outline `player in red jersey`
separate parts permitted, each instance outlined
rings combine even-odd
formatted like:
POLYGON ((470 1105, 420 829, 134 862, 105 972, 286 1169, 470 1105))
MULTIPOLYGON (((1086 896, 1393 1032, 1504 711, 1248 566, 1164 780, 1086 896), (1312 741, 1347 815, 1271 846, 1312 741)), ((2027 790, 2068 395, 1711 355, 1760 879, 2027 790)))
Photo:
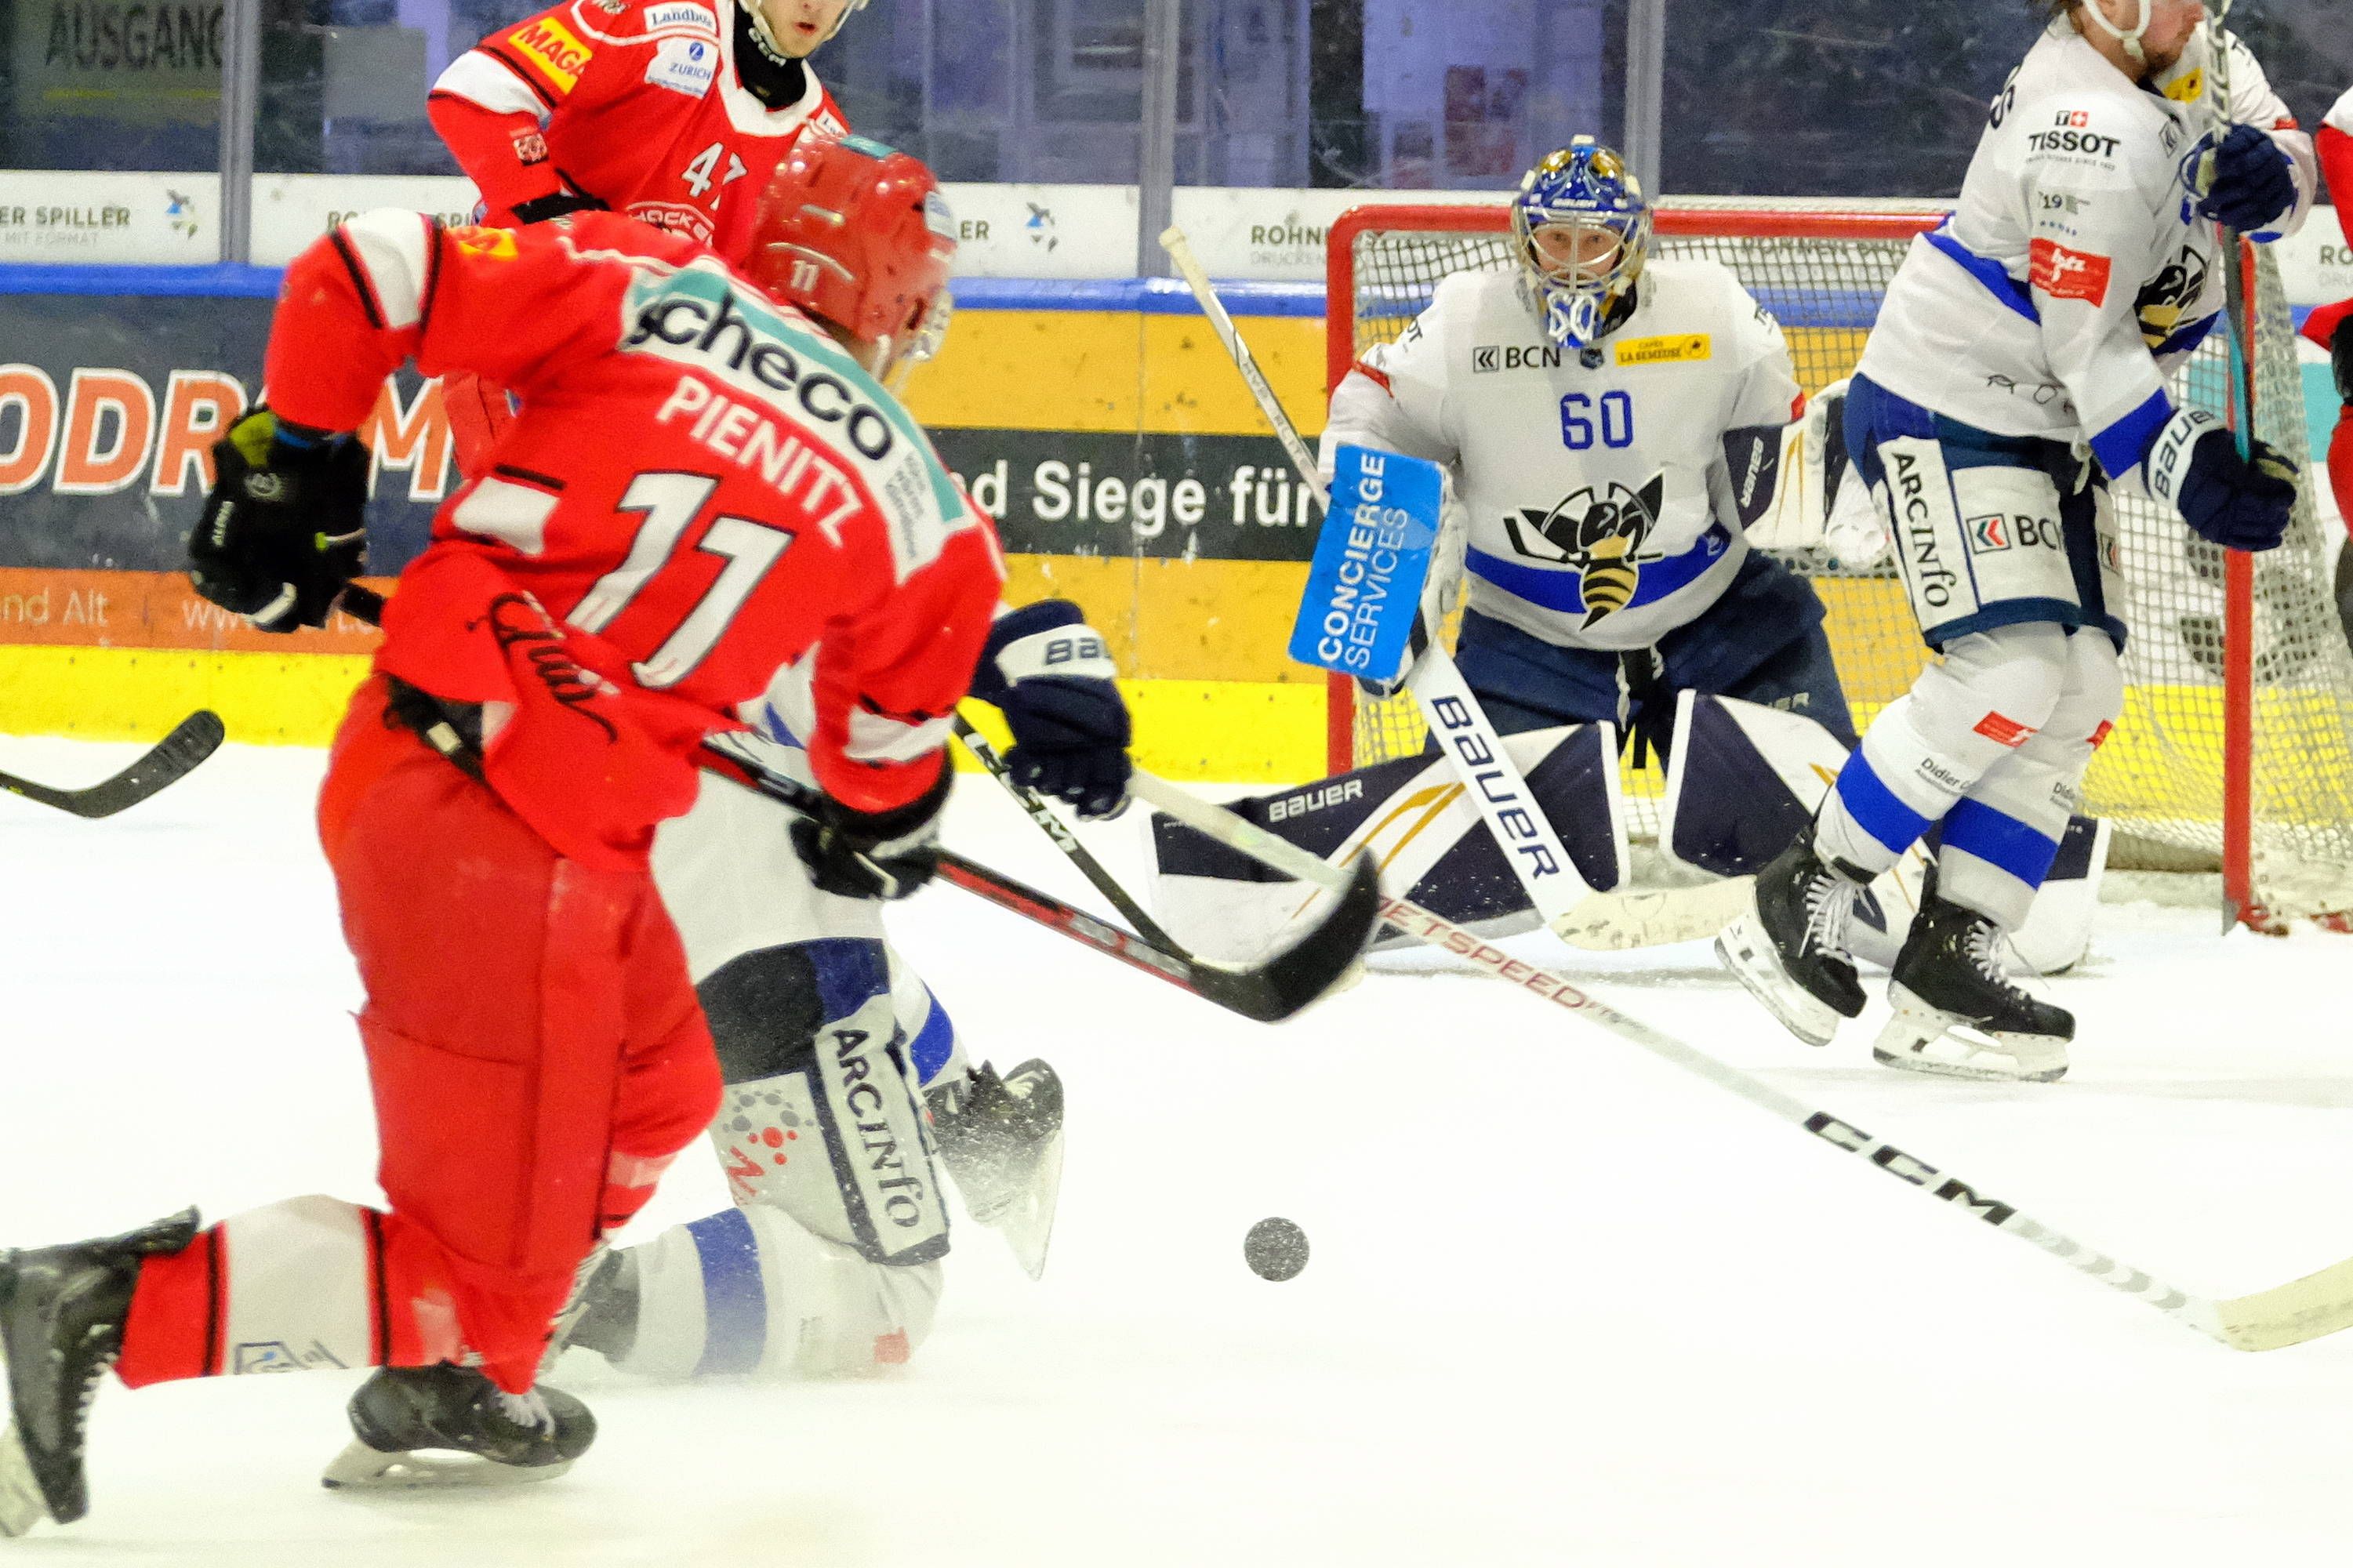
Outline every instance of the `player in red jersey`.
POLYGON ((522 1473, 550 1473, 586 1448, 595 1423, 580 1402, 534 1384, 553 1317, 592 1245, 643 1205, 659 1172, 711 1120, 721 1089, 712 1042, 647 863, 655 825, 693 799, 700 742, 792 667, 811 693, 807 759, 828 805, 794 835, 821 882, 881 896, 906 889, 928 871, 923 846, 950 783, 942 751, 954 705, 970 685, 1003 576, 994 535, 876 376, 920 339, 952 254, 920 162, 826 141, 796 158, 765 204, 760 279, 836 266, 849 283, 831 331, 738 279, 687 241, 604 213, 521 231, 444 227, 417 214, 375 212, 343 225, 290 268, 266 364, 275 405, 234 428, 190 552, 200 592, 273 629, 322 622, 352 573, 365 464, 349 436, 402 360, 494 374, 526 395, 493 468, 454 495, 385 612, 385 640, 338 734, 320 805, 320 826, 368 1003, 360 1017, 382 1138, 383 1211, 313 1196, 248 1212, 200 1232, 193 1211, 115 1239, 0 1255, 0 1321, 14 1423, 0 1439, 0 1534, 86 1511, 82 1421, 96 1379, 111 1363, 126 1384, 322 1365, 381 1367, 352 1402, 358 1441, 329 1477, 355 1483, 412 1474, 415 1448, 457 1448, 522 1473))
POLYGON ((459 164, 481 192, 491 223, 511 226, 586 207, 605 206, 691 237, 733 260, 744 253, 757 195, 805 128, 839 133, 848 128, 838 106, 804 61, 865 0, 569 0, 491 36, 448 66, 431 90, 427 113, 459 164))
MULTIPOLYGON (((847 127, 839 107, 804 62, 866 0, 570 0, 486 38, 447 68, 428 96, 428 115, 457 161, 482 194, 487 222, 511 226, 589 208, 618 210, 698 239, 731 260, 741 259, 752 200, 806 129, 838 134, 847 127)), ((472 474, 512 414, 507 390, 462 370, 445 376, 442 391, 461 472, 472 474)))
MULTIPOLYGON (((2338 510, 2348 529, 2353 529, 2353 299, 2315 310, 2305 323, 2304 335, 2330 353, 2337 387, 2344 406, 2332 437, 2327 465, 2338 510)), ((2330 110, 2315 138, 2326 185, 2332 195, 2349 244, 2353 244, 2353 91, 2347 92, 2330 110)), ((2342 569, 2338 574, 2341 598, 2351 574, 2342 569)))

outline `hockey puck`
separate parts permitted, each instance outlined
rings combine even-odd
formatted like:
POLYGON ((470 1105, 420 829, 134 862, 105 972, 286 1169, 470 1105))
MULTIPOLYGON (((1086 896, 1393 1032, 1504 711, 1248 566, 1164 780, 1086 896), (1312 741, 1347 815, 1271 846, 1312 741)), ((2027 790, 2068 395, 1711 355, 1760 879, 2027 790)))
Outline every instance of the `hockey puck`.
POLYGON ((1309 1258, 1309 1243, 1302 1228, 1288 1219, 1270 1216, 1252 1226, 1244 1238, 1244 1257, 1250 1268, 1260 1278, 1271 1281, 1286 1281, 1302 1273, 1309 1258))

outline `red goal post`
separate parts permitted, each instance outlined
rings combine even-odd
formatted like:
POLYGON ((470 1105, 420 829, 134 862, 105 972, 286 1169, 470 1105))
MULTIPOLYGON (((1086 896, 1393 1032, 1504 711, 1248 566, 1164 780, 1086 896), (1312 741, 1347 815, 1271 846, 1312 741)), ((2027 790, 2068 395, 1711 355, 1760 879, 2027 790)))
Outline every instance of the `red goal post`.
MULTIPOLYGON (((2251 923, 2353 907, 2353 659, 2337 622, 2308 486, 2288 548, 2257 560, 2201 545, 2168 511, 2138 500, 2119 502, 2131 583, 2127 711, 2086 782, 2084 809, 2116 821, 2120 863, 2223 872, 2225 905, 2251 923)), ((1654 213, 1654 255, 1706 255, 1725 262, 1785 324, 1800 383, 1810 394, 1851 372, 1888 279, 1916 235, 1942 221, 1944 210, 1922 205, 1705 201, 1662 204, 1654 213)), ((1330 228, 1327 251, 1327 397, 1369 344, 1402 331, 1446 271, 1511 265, 1505 205, 1372 205, 1348 210, 1330 228)), ((1908 687, 1926 658, 1891 561, 1857 567, 1799 550, 1782 558, 1812 579, 1829 608, 1831 643, 1860 724, 1908 687)), ((2249 342, 2255 345, 2257 429, 2266 439, 2300 456, 2309 450, 2296 350, 2275 268, 2249 245, 2249 342)), ((1326 762, 1334 773, 1418 748, 1420 727, 1409 699, 1360 704, 1349 680, 1328 678, 1326 762)), ((2230 414, 2220 334, 2182 376, 2176 394, 2230 414)), ((1645 788, 1630 774, 1629 797, 1641 832, 1645 788)))

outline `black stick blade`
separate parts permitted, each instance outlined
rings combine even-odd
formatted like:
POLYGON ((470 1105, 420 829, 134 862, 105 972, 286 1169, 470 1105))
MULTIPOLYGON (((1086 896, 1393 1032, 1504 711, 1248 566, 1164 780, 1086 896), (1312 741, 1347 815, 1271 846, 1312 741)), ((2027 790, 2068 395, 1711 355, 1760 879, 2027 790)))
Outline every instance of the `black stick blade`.
POLYGON ((136 805, 185 776, 212 754, 225 740, 225 727, 216 713, 201 710, 185 718, 162 741, 121 773, 87 789, 58 789, 0 773, 0 789, 91 819, 110 816, 136 805))
POLYGON ((1372 856, 1359 854, 1346 889, 1336 898, 1322 922, 1286 950, 1255 966, 1238 971, 1195 961, 1195 986, 1206 998, 1261 1022, 1277 1023, 1293 1016, 1329 993, 1348 975, 1370 944, 1380 925, 1381 895, 1372 856))

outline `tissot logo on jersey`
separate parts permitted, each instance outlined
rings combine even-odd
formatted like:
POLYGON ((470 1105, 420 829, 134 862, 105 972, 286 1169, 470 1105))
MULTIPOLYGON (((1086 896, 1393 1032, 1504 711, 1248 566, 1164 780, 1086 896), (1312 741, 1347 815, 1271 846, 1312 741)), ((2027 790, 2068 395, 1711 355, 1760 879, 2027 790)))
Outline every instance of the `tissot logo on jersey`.
POLYGON ((2105 158, 2113 157, 2122 143, 2119 138, 2095 134, 2084 130, 2066 129, 2028 133, 2027 142, 2038 153, 2081 153, 2105 158))
POLYGON ((2096 307, 2105 303, 2113 272, 2112 258, 2073 249, 2042 237, 2031 241, 2030 251, 2030 273, 2031 284, 2053 299, 2084 300, 2096 307))

